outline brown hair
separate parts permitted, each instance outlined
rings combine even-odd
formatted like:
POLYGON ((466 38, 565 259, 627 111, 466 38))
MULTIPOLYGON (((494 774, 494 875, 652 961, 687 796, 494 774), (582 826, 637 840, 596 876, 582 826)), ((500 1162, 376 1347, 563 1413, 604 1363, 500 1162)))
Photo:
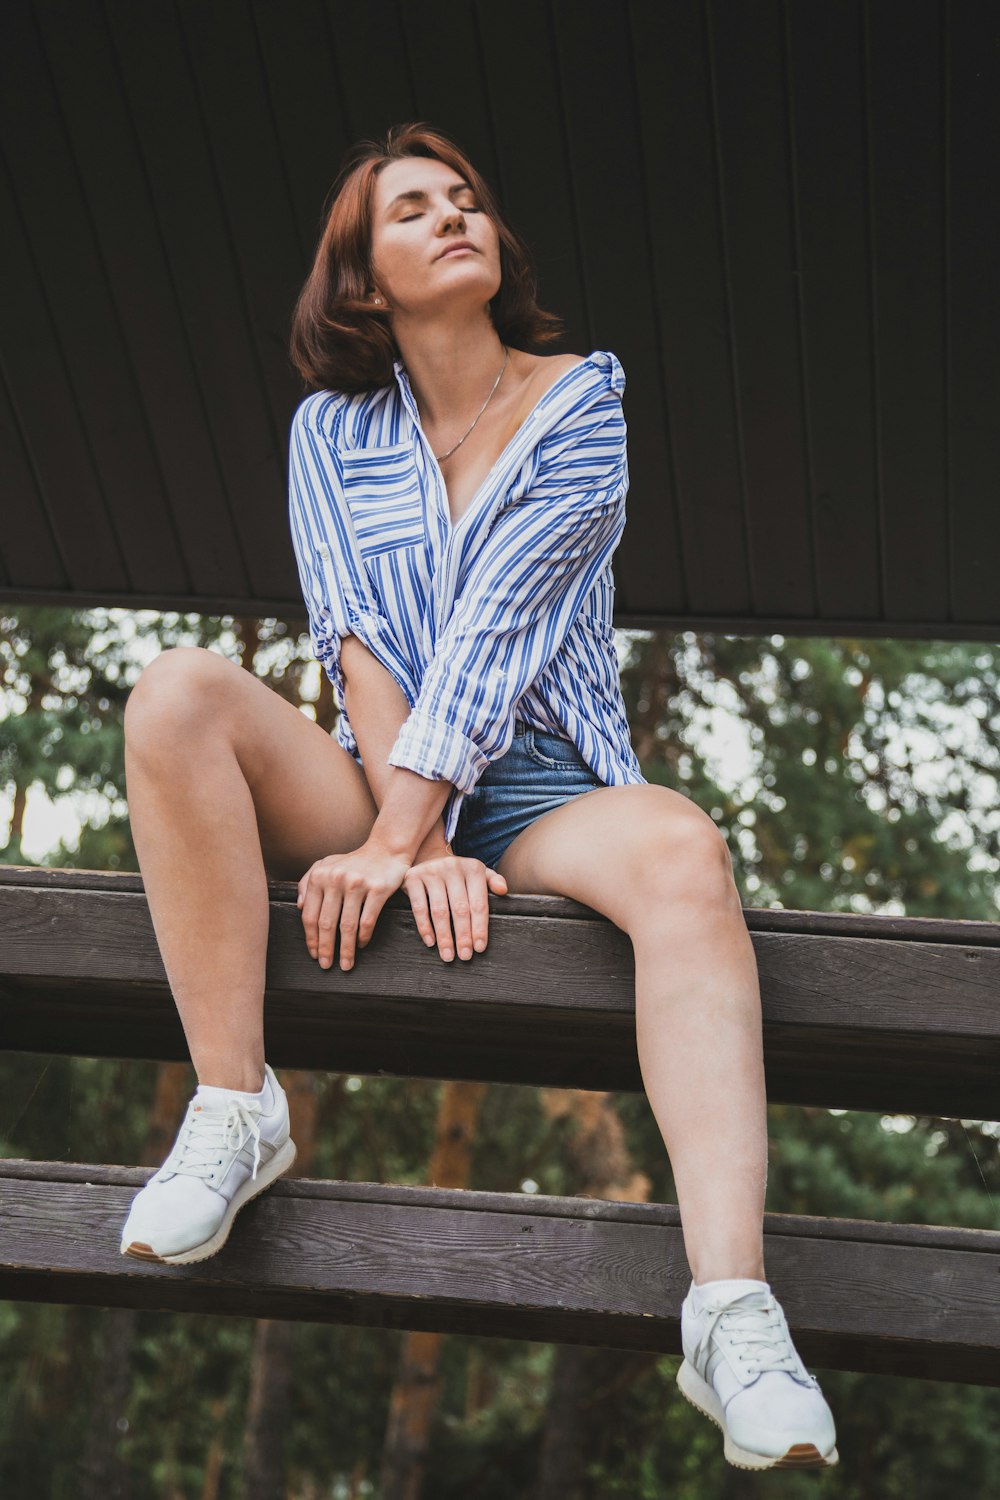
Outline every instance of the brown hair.
POLYGON ((501 285, 489 305, 490 317, 502 342, 508 345, 545 344, 563 334, 562 320, 538 307, 536 277, 527 245, 503 218, 495 194, 456 143, 424 122, 392 126, 382 140, 363 139, 348 150, 330 192, 334 197, 326 217, 312 267, 296 303, 291 322, 290 358, 309 389, 330 389, 349 394, 393 383, 393 362, 400 357, 384 308, 377 308, 365 297, 372 284, 371 225, 375 180, 388 161, 412 156, 437 158, 465 177, 475 192, 480 208, 493 220, 499 235, 501 285))

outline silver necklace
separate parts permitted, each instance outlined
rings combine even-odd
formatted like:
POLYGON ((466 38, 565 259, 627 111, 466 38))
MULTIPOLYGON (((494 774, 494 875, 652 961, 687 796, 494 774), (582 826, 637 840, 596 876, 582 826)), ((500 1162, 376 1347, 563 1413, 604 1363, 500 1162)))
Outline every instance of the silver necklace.
POLYGON ((509 349, 505 345, 505 361, 480 411, 469 428, 459 441, 443 455, 434 455, 439 463, 449 458, 468 437, 478 422, 493 396, 499 384, 509 359, 509 349))

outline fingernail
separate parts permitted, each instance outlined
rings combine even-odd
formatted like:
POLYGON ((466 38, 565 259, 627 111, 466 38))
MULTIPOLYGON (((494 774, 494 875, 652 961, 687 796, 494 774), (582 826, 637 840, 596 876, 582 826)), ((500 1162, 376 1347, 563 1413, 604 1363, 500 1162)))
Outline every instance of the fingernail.
POLYGON ((431 935, 424 938, 425 945, 433 947, 435 940, 431 935))
POLYGON ((476 951, 481 952, 485 950, 486 944, 484 940, 478 940, 475 944, 476 951))
POLYGON ((341 968, 346 971, 352 967, 352 963, 348 961, 342 960, 341 963, 341 968))
POLYGON ((467 960, 471 959, 472 954, 472 950, 464 947, 461 951, 461 957, 463 960, 467 960))
POLYGON ((444 950, 442 953, 442 957, 447 961, 451 961, 454 955, 451 950, 444 950))

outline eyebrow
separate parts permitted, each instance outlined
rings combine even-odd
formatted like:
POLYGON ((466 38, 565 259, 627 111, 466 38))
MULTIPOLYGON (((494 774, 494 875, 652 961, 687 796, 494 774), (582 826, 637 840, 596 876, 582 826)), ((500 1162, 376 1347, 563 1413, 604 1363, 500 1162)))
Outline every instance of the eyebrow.
MULTIPOLYGON (((425 201, 428 196, 424 190, 414 189, 400 193, 387 205, 386 212, 390 211, 398 204, 402 202, 410 202, 425 201)), ((474 191, 471 184, 464 180, 450 187, 448 191, 449 197, 453 197, 458 193, 465 190, 474 191)))

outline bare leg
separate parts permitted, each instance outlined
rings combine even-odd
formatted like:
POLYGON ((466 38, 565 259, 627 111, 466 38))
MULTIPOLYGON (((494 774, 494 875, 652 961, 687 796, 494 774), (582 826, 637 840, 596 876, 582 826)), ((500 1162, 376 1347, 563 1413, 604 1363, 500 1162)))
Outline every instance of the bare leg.
POLYGON ((760 999, 754 953, 735 887, 730 901, 700 900, 687 881, 676 881, 668 917, 647 907, 636 913, 631 933, 636 957, 637 1046, 645 1089, 668 1150, 681 1209, 688 1260, 695 1282, 724 1278, 766 1279, 763 1261, 763 1218, 767 1173, 767 1128, 760 999))
POLYGON ((329 735, 248 672, 214 652, 201 648, 176 648, 165 652, 145 669, 128 699, 125 718, 127 790, 131 826, 156 937, 200 1083, 256 1092, 264 1080, 263 1001, 268 922, 267 877, 297 879, 316 858, 357 848, 368 835, 377 811, 361 769, 329 735))
POLYGON ((670 1158, 681 1212, 685 1249, 694 1281, 745 1277, 763 1280, 763 1220, 767 1166, 767 1125, 759 990, 755 958, 723 836, 707 816, 684 795, 655 785, 598 789, 546 814, 517 837, 497 865, 512 892, 567 895, 603 913, 631 936, 635 955, 637 1045, 644 1086, 670 1158))

